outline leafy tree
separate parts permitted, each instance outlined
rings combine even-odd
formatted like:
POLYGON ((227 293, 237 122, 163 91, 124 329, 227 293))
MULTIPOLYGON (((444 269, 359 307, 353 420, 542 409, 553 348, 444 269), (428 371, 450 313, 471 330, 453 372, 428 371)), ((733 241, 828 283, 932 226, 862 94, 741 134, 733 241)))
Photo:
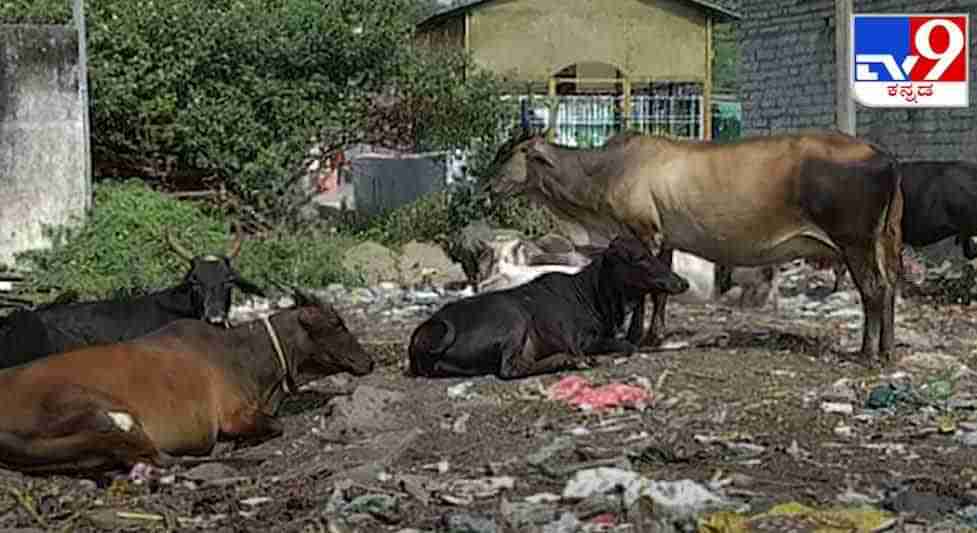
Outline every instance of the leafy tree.
MULTIPOLYGON (((295 176, 313 139, 337 146, 362 141, 412 148, 466 147, 471 139, 493 134, 500 106, 498 86, 490 76, 477 72, 459 52, 416 50, 412 45, 414 23, 433 5, 427 0, 123 0, 100 0, 87 3, 93 146, 95 158, 125 158, 202 169, 225 179, 230 189, 265 211, 281 212, 281 193, 295 176)), ((0 0, 0 14, 8 21, 52 22, 71 20, 67 0, 0 0)))

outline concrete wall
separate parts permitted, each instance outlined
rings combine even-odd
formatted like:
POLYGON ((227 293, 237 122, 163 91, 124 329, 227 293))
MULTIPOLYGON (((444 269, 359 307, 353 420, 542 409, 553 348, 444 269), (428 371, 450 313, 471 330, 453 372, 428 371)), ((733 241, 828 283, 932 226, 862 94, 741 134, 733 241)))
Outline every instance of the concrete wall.
POLYGON ((625 75, 679 81, 700 81, 706 78, 706 17, 703 11, 687 3, 675 0, 501 0, 483 5, 470 11, 469 46, 477 63, 514 81, 545 80, 567 66, 581 62, 603 63, 619 67, 625 75))
POLYGON ((931 109, 925 110, 875 109, 857 106, 857 126, 859 135, 879 142, 904 157, 916 159, 965 159, 977 161, 977 97, 977 0, 936 1, 930 0, 854 0, 855 12, 929 13, 934 12, 958 12, 970 14, 969 75, 970 107, 964 109, 942 110, 931 109))
MULTIPOLYGON (((740 43, 740 95, 743 106, 743 134, 760 135, 811 128, 833 128, 835 97, 834 48, 834 0, 740 0, 725 3, 745 15, 737 30, 740 43)), ((857 131, 859 136, 878 142, 905 158, 962 159, 977 160, 977 111, 972 104, 968 109, 938 110, 873 109, 857 106, 857 131)), ((977 99, 977 0, 938 1, 930 0, 854 0, 854 13, 970 12, 971 16, 970 41, 971 97, 977 99)))
POLYGON ((79 50, 76 30, 70 26, 0 25, 0 263, 11 263, 15 252, 49 245, 42 232, 42 226, 62 224, 85 212, 91 199, 84 125, 84 104, 79 91, 79 50))

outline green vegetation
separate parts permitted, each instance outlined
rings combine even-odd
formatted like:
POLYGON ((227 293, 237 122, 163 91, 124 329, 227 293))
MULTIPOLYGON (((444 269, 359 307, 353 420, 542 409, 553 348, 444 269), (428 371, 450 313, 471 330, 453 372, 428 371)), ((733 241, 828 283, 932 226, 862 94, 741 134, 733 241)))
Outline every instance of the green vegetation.
POLYGON ((68 22, 73 18, 70 0, 0 0, 0 23, 13 24, 63 24, 68 22))
POLYGON ((409 204, 364 221, 348 223, 343 231, 357 239, 372 240, 391 247, 398 247, 412 240, 435 242, 440 242, 447 236, 454 235, 471 222, 484 218, 490 225, 518 230, 530 237, 537 237, 556 229, 555 220, 548 212, 531 204, 525 198, 514 198, 503 201, 490 201, 487 195, 477 193, 468 189, 460 189, 452 194, 434 193, 409 204))
MULTIPOLYGON (((231 239, 230 223, 224 214, 206 205, 178 200, 153 190, 140 181, 135 179, 122 182, 104 182, 95 187, 95 207, 84 224, 73 228, 52 228, 50 232, 54 245, 49 249, 21 253, 17 260, 32 270, 31 282, 33 291, 73 292, 83 299, 99 298, 162 288, 177 283, 186 272, 186 262, 170 250, 165 240, 165 231, 169 230, 185 248, 196 254, 224 253, 231 239)), ((471 221, 484 216, 493 224, 517 229, 537 237, 553 228, 553 221, 546 212, 528 205, 522 198, 484 206, 485 198, 471 191, 464 190, 454 195, 439 193, 426 196, 413 203, 357 224, 350 223, 338 234, 326 234, 312 230, 281 230, 271 235, 247 240, 234 264, 245 277, 265 286, 271 280, 320 288, 331 283, 362 284, 361 277, 344 269, 342 263, 343 252, 359 240, 371 239, 396 248, 413 239, 434 241, 458 231, 471 221)))
MULTIPOLYGON (((31 281, 35 290, 71 291, 83 298, 107 297, 114 294, 161 288, 178 283, 187 270, 186 262, 168 249, 164 236, 164 230, 170 230, 183 246, 193 253, 224 253, 230 240, 230 225, 220 214, 191 203, 177 200, 154 191, 136 179, 121 183, 103 183, 96 186, 95 207, 85 224, 72 229, 61 228, 50 230, 55 244, 51 249, 28 252, 20 255, 18 260, 32 267, 31 281)), ((351 244, 348 239, 318 236, 311 233, 282 233, 265 239, 252 239, 245 242, 235 264, 244 276, 260 284, 269 279, 309 286, 324 286, 332 282, 355 283, 360 279, 341 267, 342 251, 351 244)))
MULTIPOLYGON (((467 148, 472 140, 492 134, 504 109, 498 80, 473 68, 465 55, 457 51, 431 51, 412 47, 414 24, 422 9, 431 10, 430 0, 212 0, 103 0, 87 3, 87 14, 93 153, 96 159, 160 162, 212 172, 253 207, 279 219, 288 213, 289 197, 281 194, 294 179, 313 139, 334 147, 364 141, 420 149, 467 148)), ((71 15, 67 0, 0 0, 0 22, 68 22, 71 15)))

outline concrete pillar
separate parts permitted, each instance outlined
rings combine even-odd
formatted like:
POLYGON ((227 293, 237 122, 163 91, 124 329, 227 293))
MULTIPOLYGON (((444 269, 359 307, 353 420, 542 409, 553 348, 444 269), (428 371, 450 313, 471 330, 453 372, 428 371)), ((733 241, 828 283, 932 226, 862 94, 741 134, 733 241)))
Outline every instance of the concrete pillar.
POLYGON ((835 0, 835 74, 836 78, 835 91, 835 104, 836 126, 840 131, 852 135, 856 135, 856 108, 855 103, 851 96, 850 65, 851 30, 851 21, 853 10, 853 0, 835 0))

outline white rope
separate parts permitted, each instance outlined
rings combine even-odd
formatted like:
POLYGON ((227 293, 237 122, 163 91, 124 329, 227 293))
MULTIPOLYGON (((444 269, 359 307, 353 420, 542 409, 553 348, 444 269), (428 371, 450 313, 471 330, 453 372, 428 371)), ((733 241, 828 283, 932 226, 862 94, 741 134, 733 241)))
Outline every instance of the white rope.
POLYGON ((282 384, 284 391, 289 394, 294 393, 289 383, 289 372, 288 365, 280 341, 268 317, 267 317, 262 317, 262 322, 263 322, 271 340, 279 361, 285 374, 282 384))

